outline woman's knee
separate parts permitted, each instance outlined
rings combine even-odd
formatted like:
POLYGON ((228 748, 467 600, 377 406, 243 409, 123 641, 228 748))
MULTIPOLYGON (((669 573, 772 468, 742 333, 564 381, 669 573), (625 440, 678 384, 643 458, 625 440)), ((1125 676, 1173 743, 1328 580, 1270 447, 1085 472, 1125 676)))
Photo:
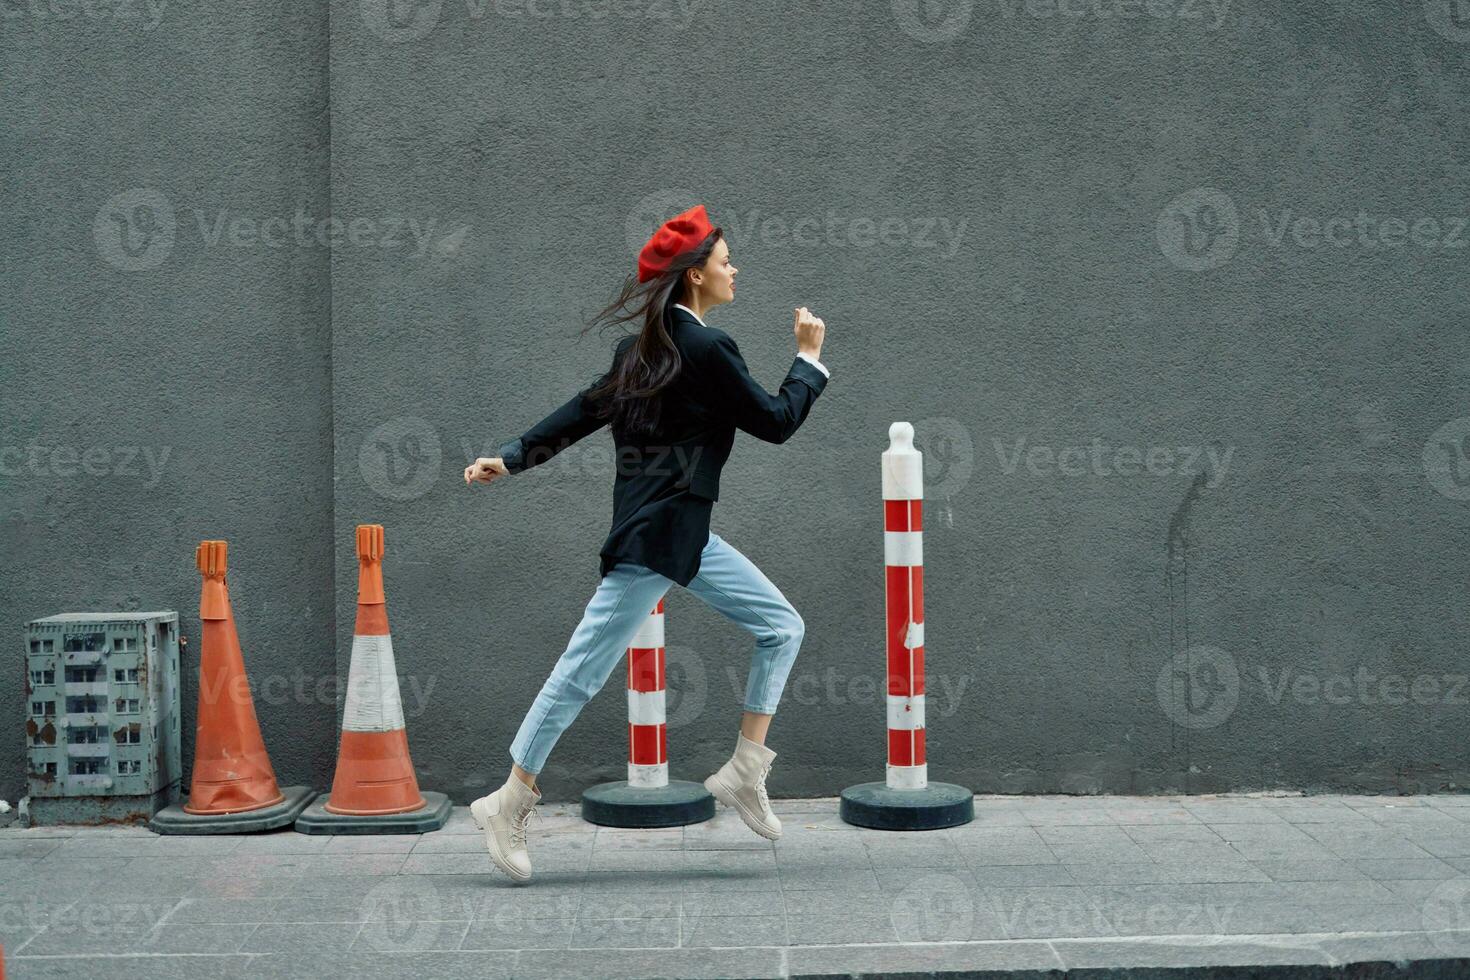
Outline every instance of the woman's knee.
POLYGON ((780 645, 799 645, 804 637, 805 627, 804 620, 794 608, 790 608, 787 613, 777 625, 777 637, 780 645))
POLYGON ((568 672, 564 674, 554 673, 548 679, 544 686, 547 695, 553 703, 581 707, 588 703, 600 690, 607 680, 607 676, 600 677, 568 672))

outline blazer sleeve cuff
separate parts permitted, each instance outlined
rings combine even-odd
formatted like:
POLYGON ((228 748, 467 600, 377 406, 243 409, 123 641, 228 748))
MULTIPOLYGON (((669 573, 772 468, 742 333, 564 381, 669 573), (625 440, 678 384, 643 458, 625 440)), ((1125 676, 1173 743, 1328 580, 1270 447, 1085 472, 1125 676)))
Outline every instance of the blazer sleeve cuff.
POLYGON ((798 352, 797 357, 807 361, 819 369, 825 377, 830 378, 830 371, 819 360, 804 352, 798 352))
POLYGON ((497 451, 497 455, 501 458, 507 470, 513 474, 525 470, 524 446, 520 438, 516 438, 501 445, 497 451))
POLYGON ((820 395, 828 383, 827 376, 818 366, 803 356, 796 356, 788 373, 788 377, 792 377, 805 383, 820 395))

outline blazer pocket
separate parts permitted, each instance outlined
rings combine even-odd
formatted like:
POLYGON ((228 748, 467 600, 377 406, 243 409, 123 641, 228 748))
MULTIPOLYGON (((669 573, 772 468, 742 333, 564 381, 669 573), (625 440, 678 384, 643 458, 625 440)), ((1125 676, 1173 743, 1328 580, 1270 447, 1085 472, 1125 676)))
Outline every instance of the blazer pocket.
POLYGON ((719 499, 719 479, 717 475, 696 471, 690 477, 688 488, 688 492, 695 496, 702 497, 713 501, 719 499))

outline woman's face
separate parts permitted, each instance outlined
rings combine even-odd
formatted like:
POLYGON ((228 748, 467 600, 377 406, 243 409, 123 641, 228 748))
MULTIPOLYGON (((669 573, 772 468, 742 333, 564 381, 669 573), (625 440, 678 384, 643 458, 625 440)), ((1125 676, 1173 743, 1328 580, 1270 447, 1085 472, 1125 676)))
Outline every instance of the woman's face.
POLYGON ((727 243, 721 238, 717 240, 709 256, 703 266, 699 267, 699 282, 691 287, 699 293, 704 308, 731 302, 734 297, 734 280, 737 269, 730 261, 727 243))

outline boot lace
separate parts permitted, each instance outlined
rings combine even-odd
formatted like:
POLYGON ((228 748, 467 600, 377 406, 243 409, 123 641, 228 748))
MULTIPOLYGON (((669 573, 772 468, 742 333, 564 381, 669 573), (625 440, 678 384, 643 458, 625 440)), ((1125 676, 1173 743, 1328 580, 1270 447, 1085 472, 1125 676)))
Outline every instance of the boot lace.
POLYGON ((527 836, 528 826, 531 818, 537 815, 537 808, 533 805, 525 810, 523 814, 512 820, 510 834, 512 845, 518 847, 525 847, 527 843, 527 836))
POLYGON ((766 786, 766 778, 771 768, 772 764, 767 762, 762 768, 756 782, 756 793, 763 810, 770 810, 766 786))

